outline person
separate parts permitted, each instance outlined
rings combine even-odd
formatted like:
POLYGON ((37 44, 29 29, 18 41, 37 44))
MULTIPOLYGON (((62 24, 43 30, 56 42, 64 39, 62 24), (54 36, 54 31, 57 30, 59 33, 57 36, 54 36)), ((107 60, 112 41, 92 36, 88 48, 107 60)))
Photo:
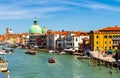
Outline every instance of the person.
POLYGON ((116 50, 115 57, 114 57, 117 63, 120 58, 120 40, 118 43, 118 49, 116 50))

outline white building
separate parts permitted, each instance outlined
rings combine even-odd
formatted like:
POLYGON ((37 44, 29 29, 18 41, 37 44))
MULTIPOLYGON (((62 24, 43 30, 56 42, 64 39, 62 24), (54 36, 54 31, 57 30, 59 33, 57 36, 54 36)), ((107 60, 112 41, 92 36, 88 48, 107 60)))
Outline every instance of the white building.
POLYGON ((57 44, 57 41, 60 37, 62 34, 62 38, 66 33, 67 32, 61 32, 57 31, 59 32, 54 32, 52 31, 49 35, 48 33, 47 40, 47 48, 50 50, 56 50, 58 46, 59 42, 57 44))
POLYGON ((85 38, 89 39, 89 37, 88 33, 82 32, 76 32, 78 33, 74 32, 67 32, 67 35, 63 37, 59 37, 57 40, 56 44, 57 46, 55 47, 60 48, 62 48, 64 50, 65 49, 69 49, 78 50, 80 46, 80 44, 83 44, 83 39, 85 38))

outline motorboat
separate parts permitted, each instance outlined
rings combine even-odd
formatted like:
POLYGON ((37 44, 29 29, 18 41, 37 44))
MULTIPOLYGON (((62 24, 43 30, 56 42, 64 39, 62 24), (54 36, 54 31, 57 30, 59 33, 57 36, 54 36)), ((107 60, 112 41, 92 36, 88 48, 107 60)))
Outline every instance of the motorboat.
POLYGON ((1 58, 0 59, 0 71, 4 72, 7 71, 8 63, 9 62, 1 58))
POLYGON ((13 48, 4 48, 2 49, 6 51, 4 52, 13 52, 13 48))
POLYGON ((5 50, 0 49, 0 55, 2 55, 6 54, 5 50))
POLYGON ((48 62, 51 63, 55 63, 55 60, 52 58, 48 58, 48 62))
POLYGON ((32 55, 36 55, 36 51, 30 50, 28 50, 24 53, 32 55))
POLYGON ((73 53, 76 51, 71 48, 69 49, 64 49, 65 52, 70 54, 73 55, 73 53))
POLYGON ((6 54, 5 50, 2 50, 1 48, 0 53, 0 71, 5 72, 7 71, 8 61, 7 61, 3 58, 2 57, 6 54))
POLYGON ((67 53, 65 52, 60 52, 59 54, 63 55, 67 53))
POLYGON ((54 50, 50 50, 47 52, 51 53, 54 53, 54 50))

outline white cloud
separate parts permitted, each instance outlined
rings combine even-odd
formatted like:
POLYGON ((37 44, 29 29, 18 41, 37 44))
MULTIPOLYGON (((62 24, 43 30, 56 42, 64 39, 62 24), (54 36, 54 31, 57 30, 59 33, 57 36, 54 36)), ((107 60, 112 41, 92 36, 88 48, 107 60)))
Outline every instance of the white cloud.
POLYGON ((10 4, 11 3, 12 4, 8 5, 4 4, 0 5, 0 11, 1 9, 0 15, 0 19, 9 19, 7 18, 14 19, 19 19, 24 18, 22 19, 29 18, 33 18, 35 16, 40 16, 42 18, 52 16, 54 15, 50 15, 47 13, 58 12, 63 11, 68 9, 70 8, 60 6, 56 6, 52 5, 54 6, 49 6, 49 2, 48 0, 40 1, 41 0, 32 1, 34 0, 29 0, 19 1, 17 0, 16 2, 11 0, 10 4), (46 5, 47 3, 48 5, 46 5))
POLYGON ((93 1, 95 2, 88 0, 82 0, 78 1, 78 0, 77 1, 69 0, 34 0, 36 1, 30 0, 5 0, 7 1, 3 1, 1 2, 0 0, 0 19, 8 19, 6 18, 14 19, 18 19, 33 18, 35 16, 40 16, 42 18, 54 16, 54 15, 51 14, 51 13, 60 12, 68 10, 71 10, 71 8, 75 8, 77 7, 84 8, 88 8, 94 10, 102 10, 113 11, 120 12, 120 11, 119 7, 112 6, 105 4, 97 2, 93 1), (70 6, 67 6, 68 5, 70 6))
POLYGON ((88 0, 74 1, 69 1, 65 0, 67 1, 58 1, 65 4, 74 5, 75 6, 87 8, 96 10, 96 9, 100 10, 104 10, 115 11, 120 11, 120 8, 119 10, 120 7, 118 7, 113 6, 101 3, 97 2, 95 2, 88 0))

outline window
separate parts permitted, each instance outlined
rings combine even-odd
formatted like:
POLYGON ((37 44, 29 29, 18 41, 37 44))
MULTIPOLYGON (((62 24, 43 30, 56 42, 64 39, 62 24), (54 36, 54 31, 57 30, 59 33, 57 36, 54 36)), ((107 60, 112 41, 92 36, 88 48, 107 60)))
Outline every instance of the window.
POLYGON ((112 38, 111 34, 109 37, 110 38, 112 38))
POLYGON ((107 48, 108 47, 105 47, 105 51, 107 48))
POLYGON ((107 41, 105 41, 105 44, 107 44, 107 41))
POLYGON ((111 41, 109 41, 109 44, 111 44, 111 41))
POLYGON ((96 49, 99 50, 99 47, 97 45, 96 49))
POLYGON ((104 38, 107 38, 107 36, 104 36, 104 38))
POLYGON ((78 41, 77 37, 76 40, 77 41, 78 41))
POLYGON ((108 48, 111 49, 111 47, 108 48))
POLYGON ((96 44, 98 44, 98 41, 96 41, 96 44))
POLYGON ((96 36, 96 38, 99 38, 99 36, 96 36))

